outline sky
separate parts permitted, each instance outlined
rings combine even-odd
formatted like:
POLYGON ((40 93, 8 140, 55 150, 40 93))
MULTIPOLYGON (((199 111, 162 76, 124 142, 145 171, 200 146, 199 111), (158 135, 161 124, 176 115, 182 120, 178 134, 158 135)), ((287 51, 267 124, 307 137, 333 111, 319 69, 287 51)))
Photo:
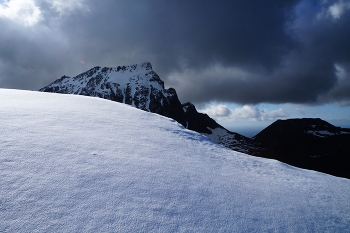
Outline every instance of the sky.
POLYGON ((208 114, 228 129, 240 128, 246 125, 264 127, 277 119, 311 117, 318 117, 340 126, 350 126, 350 0, 278 0, 216 1, 194 0, 189 1, 139 0, 128 1, 110 0, 97 1, 91 0, 0 0, 0 88, 7 88, 36 90, 65 75, 75 76, 95 66, 115 67, 121 65, 130 65, 148 61, 152 63, 153 68, 164 82, 167 88, 171 87, 175 88, 181 102, 193 102, 200 111, 208 114))

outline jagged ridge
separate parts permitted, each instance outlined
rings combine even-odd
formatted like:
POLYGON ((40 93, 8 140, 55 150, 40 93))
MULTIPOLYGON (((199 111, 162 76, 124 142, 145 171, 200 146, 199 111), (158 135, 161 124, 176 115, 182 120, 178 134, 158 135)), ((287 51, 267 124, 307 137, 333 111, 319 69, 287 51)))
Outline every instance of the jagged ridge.
POLYGON ((194 131, 201 133, 205 135, 213 141, 224 146, 233 150, 238 151, 249 154, 256 150, 258 148, 257 144, 253 142, 250 138, 245 137, 237 133, 232 132, 220 125, 206 114, 198 113, 194 105, 188 102, 182 105, 186 115, 187 124, 188 128, 194 131))

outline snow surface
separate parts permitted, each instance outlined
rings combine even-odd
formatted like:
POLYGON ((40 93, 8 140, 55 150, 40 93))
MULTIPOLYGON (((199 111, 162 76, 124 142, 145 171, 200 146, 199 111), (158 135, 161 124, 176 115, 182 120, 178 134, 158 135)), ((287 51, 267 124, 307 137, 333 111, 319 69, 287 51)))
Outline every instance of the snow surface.
POLYGON ((338 133, 330 132, 326 130, 322 130, 316 131, 310 130, 308 131, 307 132, 307 133, 313 135, 313 136, 322 137, 324 138, 328 136, 333 136, 341 134, 350 134, 350 133, 345 131, 341 131, 338 133))
POLYGON ((98 98, 82 96, 0 89, 0 147, 0 232, 350 232, 350 180, 293 167, 274 160, 259 158, 232 151, 210 141, 207 137, 186 129, 171 119, 136 109, 130 106, 98 98))
POLYGON ((225 129, 221 128, 217 128, 213 129, 209 127, 206 127, 213 133, 209 134, 204 133, 202 134, 206 136, 214 142, 215 142, 233 150, 238 151, 245 153, 249 153, 249 149, 253 149, 254 148, 250 145, 246 145, 245 140, 240 139, 242 140, 236 138, 235 134, 230 132, 225 129))

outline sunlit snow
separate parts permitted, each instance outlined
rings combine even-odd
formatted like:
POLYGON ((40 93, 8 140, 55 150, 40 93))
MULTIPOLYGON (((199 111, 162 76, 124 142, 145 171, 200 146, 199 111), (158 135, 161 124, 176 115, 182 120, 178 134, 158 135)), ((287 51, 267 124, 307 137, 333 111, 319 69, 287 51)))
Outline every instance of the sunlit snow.
POLYGON ((0 89, 0 150, 0 232, 348 232, 350 228, 350 180, 293 167, 274 160, 258 158, 232 151, 214 143, 204 136, 184 128, 173 120, 119 103, 92 97, 0 89))

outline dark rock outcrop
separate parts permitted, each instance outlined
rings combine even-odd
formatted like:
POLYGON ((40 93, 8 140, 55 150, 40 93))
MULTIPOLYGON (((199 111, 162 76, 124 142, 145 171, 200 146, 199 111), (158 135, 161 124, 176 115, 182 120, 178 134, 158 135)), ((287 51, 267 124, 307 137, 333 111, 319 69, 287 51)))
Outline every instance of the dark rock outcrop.
POLYGON ((259 146, 253 141, 251 139, 237 133, 232 132, 226 129, 211 118, 206 114, 198 113, 194 105, 190 103, 186 103, 182 105, 185 112, 187 121, 186 125, 188 129, 201 133, 205 135, 213 141, 224 146, 233 150, 245 153, 250 154, 257 150, 259 150, 259 146))
POLYGON ((263 149, 256 153, 251 154, 261 157, 276 159, 291 165, 299 167, 318 171, 342 177, 350 178, 350 129, 336 127, 322 119, 305 118, 299 119, 278 120, 253 137, 254 142, 259 143, 263 149))

